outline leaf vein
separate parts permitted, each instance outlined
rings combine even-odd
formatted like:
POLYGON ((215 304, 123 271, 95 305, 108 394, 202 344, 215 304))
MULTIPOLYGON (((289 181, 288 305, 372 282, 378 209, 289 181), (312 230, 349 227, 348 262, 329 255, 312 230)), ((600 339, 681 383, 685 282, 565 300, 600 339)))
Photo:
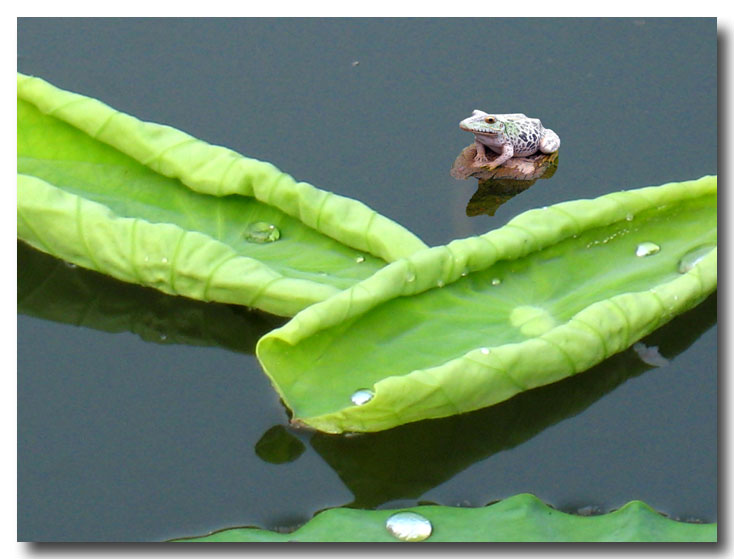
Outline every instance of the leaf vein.
POLYGON ((76 203, 76 218, 77 232, 80 241, 87 255, 95 270, 102 271, 93 255, 86 238, 84 229, 82 225, 82 198, 77 196, 76 203))
POLYGON ((184 229, 181 233, 177 242, 171 259, 170 266, 169 280, 171 289, 175 292, 177 292, 175 285, 175 276, 177 260, 179 256, 181 246, 184 238, 188 232, 184 229))
POLYGON ((218 263, 213 267, 207 275, 202 297, 206 301, 210 300, 208 293, 212 282, 215 275, 219 270, 222 266, 234 259, 238 258, 240 256, 236 254, 230 254, 224 258, 218 263))

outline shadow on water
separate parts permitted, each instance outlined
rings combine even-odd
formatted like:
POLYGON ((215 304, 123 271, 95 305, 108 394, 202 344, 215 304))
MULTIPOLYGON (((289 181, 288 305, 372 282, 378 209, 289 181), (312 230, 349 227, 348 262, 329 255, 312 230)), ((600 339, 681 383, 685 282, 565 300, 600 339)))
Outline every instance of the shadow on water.
POLYGON ((517 195, 531 187, 537 181, 533 180, 527 181, 523 180, 505 179, 491 179, 486 181, 482 181, 478 183, 477 189, 467 204, 466 209, 466 216, 473 217, 480 215, 494 216, 499 207, 510 200, 517 195))
MULTIPOLYGON (((474 166, 474 158, 476 154, 476 148, 473 144, 463 149, 456 159, 450 172, 451 176, 457 179, 464 180, 474 178, 478 180, 478 188, 466 206, 466 215, 470 217, 485 214, 493 217, 500 206, 522 192, 534 185, 537 180, 552 178, 558 168, 559 162, 558 152, 551 154, 538 154, 528 157, 519 157, 511 159, 502 165, 493 169, 474 166)), ((489 157, 498 157, 495 153, 489 157)))
MULTIPOLYGON (((355 497, 348 507, 371 508, 396 499, 417 498, 475 463, 501 451, 510 449, 530 439, 550 426, 579 413, 629 379, 652 369, 631 348, 610 358, 589 370, 559 382, 522 393, 507 401, 481 410, 451 417, 409 424, 382 432, 345 437, 318 433, 312 436, 311 445, 336 472, 355 497)), ((659 346, 661 353, 671 359, 685 350, 717 321, 717 296, 716 291, 699 305, 643 339, 648 346, 659 346)))
POLYGON ((241 353, 253 354, 256 341, 267 332, 285 323, 288 319, 233 305, 203 302, 165 294, 154 289, 119 281, 105 275, 75 266, 36 250, 24 243, 18 241, 18 312, 38 318, 111 332, 132 332, 147 341, 164 344, 185 344, 199 346, 216 346, 241 353))

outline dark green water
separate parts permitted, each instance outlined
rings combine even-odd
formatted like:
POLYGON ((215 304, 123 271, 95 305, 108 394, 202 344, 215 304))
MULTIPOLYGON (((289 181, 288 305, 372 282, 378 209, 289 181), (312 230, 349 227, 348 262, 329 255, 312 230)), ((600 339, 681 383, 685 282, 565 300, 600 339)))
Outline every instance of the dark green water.
MULTIPOLYGON (((286 414, 251 352, 257 338, 281 320, 230 307, 182 301, 75 269, 19 246, 18 389, 18 539, 37 541, 163 540, 241 524, 283 529, 300 524, 326 506, 397 507, 425 501, 473 507, 526 491, 565 511, 592 506, 603 512, 637 498, 676 518, 717 521, 717 358, 716 295, 644 340, 672 361, 666 367, 649 368, 630 350, 570 380, 523 394, 505 403, 464 416, 406 426, 384 433, 348 438, 290 431, 286 414)), ((208 141, 272 163, 303 181, 363 201, 435 245, 498 227, 525 209, 620 190, 717 173, 716 24, 715 19, 637 20, 469 20, 19 20, 17 68, 147 120, 167 123, 208 141), (477 181, 457 181, 448 174, 455 157, 473 138, 457 126, 475 108, 497 113, 522 112, 541 119, 562 138, 558 172, 500 206, 494 217, 465 215, 477 181)))

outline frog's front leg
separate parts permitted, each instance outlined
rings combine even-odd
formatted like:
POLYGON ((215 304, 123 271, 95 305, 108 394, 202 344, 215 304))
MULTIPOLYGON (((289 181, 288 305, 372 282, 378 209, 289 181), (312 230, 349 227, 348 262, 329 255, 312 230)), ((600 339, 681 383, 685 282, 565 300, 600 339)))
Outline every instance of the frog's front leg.
POLYGON ((476 167, 484 167, 490 165, 489 160, 486 155, 486 146, 476 139, 475 143, 476 149, 476 155, 474 159, 473 166, 476 167))
POLYGON ((488 168, 491 170, 497 168, 508 160, 513 157, 514 153, 514 148, 511 142, 509 141, 502 145, 502 151, 498 157, 489 164, 488 168))

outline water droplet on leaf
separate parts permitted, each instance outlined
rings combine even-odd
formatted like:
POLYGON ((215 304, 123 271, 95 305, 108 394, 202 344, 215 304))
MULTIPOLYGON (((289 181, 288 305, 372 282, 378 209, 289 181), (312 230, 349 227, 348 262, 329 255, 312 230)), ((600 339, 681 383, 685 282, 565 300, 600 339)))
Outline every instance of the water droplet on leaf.
POLYGON ((351 399, 352 403, 358 406, 364 405, 368 402, 374 397, 374 393, 368 389, 360 389, 355 392, 351 395, 351 399))
POLYGON ((660 246, 654 243, 650 242, 643 242, 638 245, 635 252, 636 256, 640 257, 644 257, 652 255, 658 253, 660 250, 660 246))
POLYGON ((440 288, 444 287, 445 283, 443 280, 438 280, 437 285, 440 288))
POLYGON ((357 263, 361 263, 365 261, 365 257, 361 255, 360 255, 356 257, 355 260, 357 263))
POLYGON ((500 285, 501 284, 501 280, 498 278, 494 278, 491 280, 491 284, 494 286, 500 285))
POLYGON ((483 347, 480 350, 480 352, 484 355, 488 355, 490 352, 489 348, 483 347))
POLYGON ((632 213, 628 213, 626 216, 626 221, 632 221, 634 219, 634 215, 632 213))
POLYGON ((161 263, 165 264, 168 263, 168 259, 165 257, 164 257, 161 259, 161 263))
POLYGON ((706 244, 695 248, 690 251, 681 258, 678 268, 678 272, 682 274, 686 273, 695 267, 716 245, 711 244, 706 244))
POLYGON ((386 522, 386 528, 391 535, 400 540, 413 542, 425 540, 432 534, 432 526, 429 520, 419 514, 412 512, 400 512, 390 516, 386 522))
POLYGON ((280 237, 280 231, 275 225, 265 222, 255 222, 248 225, 247 229, 244 236, 247 241, 254 243, 262 244, 277 241, 280 237))

